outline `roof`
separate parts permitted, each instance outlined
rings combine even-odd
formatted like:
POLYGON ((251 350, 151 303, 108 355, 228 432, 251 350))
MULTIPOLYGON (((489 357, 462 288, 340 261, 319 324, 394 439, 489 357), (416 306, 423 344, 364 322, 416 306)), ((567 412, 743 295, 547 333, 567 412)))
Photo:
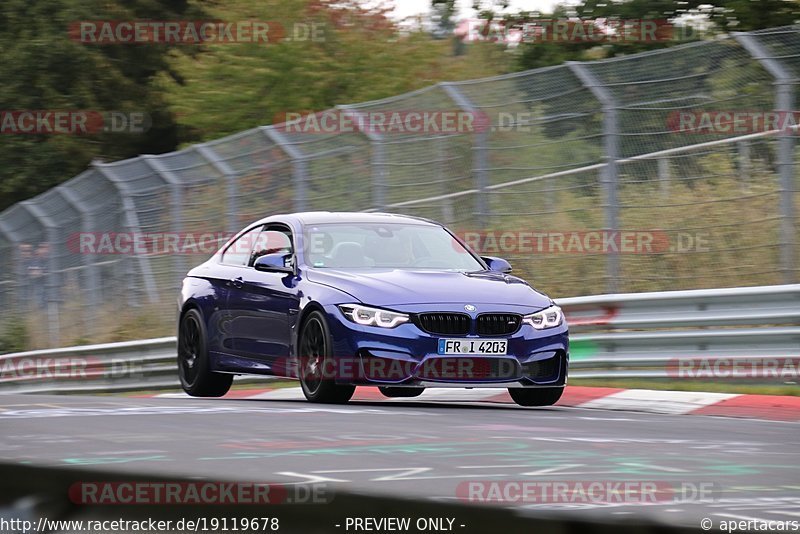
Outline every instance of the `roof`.
POLYGON ((372 223, 395 224, 440 225, 437 222, 427 219, 407 215, 386 213, 342 212, 315 211, 271 216, 264 220, 264 222, 273 222, 277 220, 288 220, 293 219, 303 225, 325 224, 338 223, 372 223))

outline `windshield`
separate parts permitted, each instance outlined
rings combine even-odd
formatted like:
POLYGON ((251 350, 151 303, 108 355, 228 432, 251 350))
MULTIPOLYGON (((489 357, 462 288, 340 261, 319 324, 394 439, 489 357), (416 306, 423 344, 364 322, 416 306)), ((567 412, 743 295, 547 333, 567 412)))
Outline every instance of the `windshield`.
POLYGON ((311 226, 306 229, 306 260, 309 265, 318 268, 355 269, 419 269, 469 271, 483 270, 484 266, 457 240, 444 228, 437 226, 402 224, 367 223, 363 224, 323 224, 311 226))

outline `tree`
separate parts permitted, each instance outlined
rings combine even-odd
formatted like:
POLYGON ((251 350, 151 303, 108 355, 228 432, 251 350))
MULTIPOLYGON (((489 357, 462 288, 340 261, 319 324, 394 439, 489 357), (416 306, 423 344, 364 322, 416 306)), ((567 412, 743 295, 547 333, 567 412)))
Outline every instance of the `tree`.
POLYGON ((726 33, 732 31, 749 31, 790 24, 800 21, 800 3, 795 0, 716 0, 712 3, 702 0, 582 0, 576 4, 558 4, 550 14, 526 11, 506 12, 507 2, 496 2, 476 1, 473 7, 480 12, 479 16, 484 22, 484 31, 488 33, 498 26, 506 30, 551 20, 572 20, 595 21, 600 30, 606 20, 659 20, 673 24, 674 30, 672 38, 653 41, 622 41, 594 42, 590 41, 558 42, 539 41, 522 43, 517 52, 517 70, 526 70, 560 64, 569 60, 584 60, 611 57, 671 46, 702 38, 709 34, 726 33), (709 21, 703 33, 692 29, 691 24, 697 24, 697 19, 709 21))
POLYGON ((163 45, 86 45, 70 38, 70 24, 88 20, 154 20, 201 19, 204 12, 185 0, 131 0, 123 4, 96 0, 51 0, 47 2, 32 2, 28 0, 4 0, 0 9, 0 47, 3 51, 3 60, 0 64, 0 110, 72 110, 136 112, 148 115, 153 123, 146 135, 99 133, 88 135, 4 135, 0 151, 0 209, 41 192, 82 171, 95 158, 120 159, 142 153, 160 153, 176 148, 179 137, 178 127, 161 93, 152 83, 158 73, 172 73, 168 58, 173 48, 163 45))
POLYGON ((279 20, 289 34, 313 26, 317 31, 317 38, 285 40, 267 45, 210 46, 196 57, 177 57, 174 62, 175 71, 187 82, 179 87, 165 74, 160 75, 172 106, 187 131, 184 142, 208 140, 257 126, 280 122, 287 112, 317 112, 337 106, 390 97, 447 80, 471 78, 507 72, 511 63, 508 55, 496 47, 470 46, 465 57, 452 57, 448 41, 433 39, 427 32, 415 31, 402 34, 383 6, 352 0, 229 0, 222 6, 210 8, 212 15, 232 19, 245 18, 279 20))

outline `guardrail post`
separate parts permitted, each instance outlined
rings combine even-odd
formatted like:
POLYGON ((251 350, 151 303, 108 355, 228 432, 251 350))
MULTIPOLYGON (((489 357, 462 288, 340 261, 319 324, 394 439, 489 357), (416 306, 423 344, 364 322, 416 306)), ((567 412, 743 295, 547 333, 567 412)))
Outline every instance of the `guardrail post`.
MULTIPOLYGON (((619 231, 618 175, 617 162, 619 158, 618 131, 618 106, 616 100, 606 86, 602 84, 586 65, 578 62, 567 62, 568 66, 581 82, 594 96, 602 104, 603 116, 603 134, 606 165, 603 170, 602 179, 605 195, 606 231, 612 234, 619 231)), ((612 246, 607 255, 607 292, 615 294, 618 290, 620 275, 620 263, 619 252, 612 246)))
MULTIPOLYGON (((796 280, 795 267, 795 258, 796 236, 794 206, 794 151, 796 131, 785 129, 778 135, 778 160, 776 164, 779 170, 780 206, 781 219, 780 234, 781 267, 784 282, 788 284, 796 280)), ((791 72, 758 40, 757 35, 745 33, 735 33, 734 37, 750 55, 762 65, 775 80, 775 109, 780 113, 792 115, 795 111, 795 86, 800 84, 800 80, 793 77, 791 72)))
POLYGON ((301 212, 308 210, 307 188, 308 176, 308 171, 307 160, 300 150, 287 141, 282 133, 278 131, 272 126, 265 126, 260 128, 265 135, 275 144, 279 146, 291 158, 293 167, 292 178, 294 185, 294 211, 301 212))
MULTIPOLYGON (((221 159, 213 149, 205 144, 201 144, 194 147, 195 151, 220 173, 225 181, 226 191, 226 231, 232 234, 238 232, 240 229, 238 214, 238 174, 228 163, 221 159)), ((221 246, 222 242, 217 244, 221 246)))
MULTIPOLYGON (((485 125, 474 132, 473 145, 473 169, 474 181, 476 192, 475 213, 479 228, 485 229, 491 217, 491 206, 488 198, 487 189, 489 182, 489 173, 488 154, 490 125, 485 125)), ((473 114, 473 119, 477 122, 479 110, 466 95, 461 92, 454 83, 444 83, 439 84, 448 96, 464 111, 473 114)))

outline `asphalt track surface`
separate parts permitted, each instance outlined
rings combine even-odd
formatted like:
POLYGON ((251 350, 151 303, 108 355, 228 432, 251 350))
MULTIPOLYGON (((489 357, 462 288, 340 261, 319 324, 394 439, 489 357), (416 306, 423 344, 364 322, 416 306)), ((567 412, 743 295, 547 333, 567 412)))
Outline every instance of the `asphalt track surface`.
POLYGON ((716 417, 646 414, 563 407, 530 409, 504 404, 425 400, 355 401, 343 406, 312 405, 303 401, 267 400, 11 395, 0 397, 0 460, 43 466, 76 466, 128 473, 204 477, 215 480, 297 483, 320 482, 366 494, 413 496, 445 501, 463 501, 463 482, 490 481, 586 482, 591 481, 653 482, 672 487, 705 488, 705 494, 661 497, 655 503, 539 502, 506 502, 499 504, 535 514, 556 510, 584 517, 644 516, 664 523, 697 526, 703 517, 718 521, 735 519, 800 520, 800 424, 716 417))

